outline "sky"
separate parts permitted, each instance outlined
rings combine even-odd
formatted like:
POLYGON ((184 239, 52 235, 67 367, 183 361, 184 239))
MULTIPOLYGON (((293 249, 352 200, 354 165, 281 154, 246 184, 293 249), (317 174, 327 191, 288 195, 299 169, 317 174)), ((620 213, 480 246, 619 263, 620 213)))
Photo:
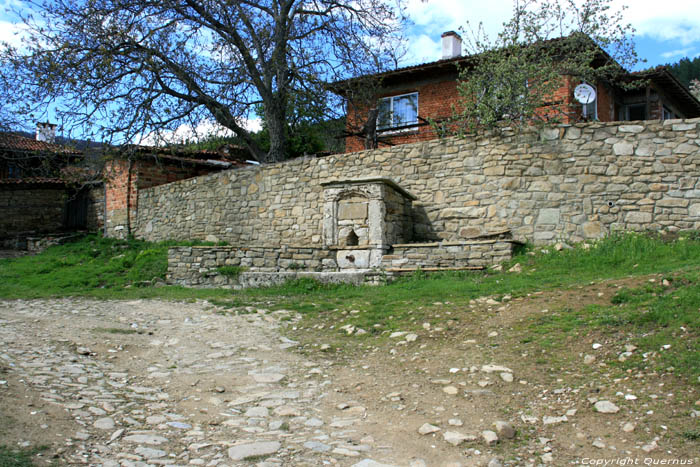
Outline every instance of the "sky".
MULTIPOLYGON (((657 0, 612 0, 612 8, 628 7, 623 13, 626 22, 631 24, 636 30, 635 39, 637 52, 640 58, 646 59, 646 63, 637 65, 638 69, 669 63, 673 63, 684 57, 694 58, 700 55, 700 0, 665 0, 661 2, 657 0)), ((440 37, 443 32, 452 30, 457 31, 468 22, 475 24, 482 22, 487 33, 494 36, 500 30, 503 23, 508 20, 512 12, 512 0, 429 0, 425 2, 418 0, 408 0, 408 13, 414 24, 408 31, 411 49, 405 60, 406 65, 441 59, 440 37)))
MULTIPOLYGON (((647 61, 637 64, 636 70, 668 63, 674 63, 684 57, 694 58, 700 56, 700 0, 612 0, 613 9, 627 5, 623 19, 636 29, 635 40, 638 56, 647 61)), ((406 0, 407 12, 412 23, 406 31, 409 42, 409 53, 398 66, 404 66, 433 61, 441 58, 441 34, 446 31, 459 31, 469 22, 477 26, 481 21, 488 35, 495 36, 504 22, 508 20, 512 12, 512 0, 406 0)), ((0 0, 0 41, 18 45, 18 36, 22 28, 15 17, 5 12, 9 9, 24 6, 23 0, 0 0)), ((192 128, 186 126, 174 133, 173 137, 188 139, 192 134, 192 128)), ((260 119, 252 119, 245 125, 254 132, 260 128, 260 119)), ((211 123, 203 121, 201 131, 206 132, 211 123)))

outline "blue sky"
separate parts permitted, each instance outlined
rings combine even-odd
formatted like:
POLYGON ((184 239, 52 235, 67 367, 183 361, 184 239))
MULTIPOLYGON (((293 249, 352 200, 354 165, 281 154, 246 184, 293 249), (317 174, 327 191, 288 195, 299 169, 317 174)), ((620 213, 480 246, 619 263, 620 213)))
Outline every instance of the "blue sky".
MULTIPOLYGON (((626 22, 631 23, 636 30, 635 41, 639 57, 647 60, 639 65, 635 69, 640 69, 667 63, 673 63, 686 56, 692 58, 700 56, 700 0, 665 0, 661 2, 654 0, 612 0, 613 8, 620 8, 623 4, 628 7, 624 14, 626 22)), ((458 31, 469 21, 474 24, 483 23, 486 31, 493 36, 501 29, 502 23, 508 20, 512 11, 512 0, 406 0, 407 11, 413 23, 407 31, 410 51, 399 66, 409 65, 441 59, 441 33, 451 30, 458 31)), ((20 8, 27 5, 21 0, 0 0, 0 40, 16 44, 22 28, 15 17, 6 13, 7 8, 20 8)), ((246 126, 253 131, 260 128, 260 120, 252 117, 246 126)), ((183 124, 181 138, 191 137, 191 128, 183 124)), ((211 122, 202 122, 204 126, 212 126, 211 122)), ((207 127, 204 132, 215 131, 207 127)))
MULTIPOLYGON (((654 0, 613 0, 612 5, 616 7, 627 5, 625 19, 637 30, 636 43, 639 56, 648 62, 640 67, 645 67, 674 62, 685 56, 692 58, 700 55, 700 0, 665 0, 661 2, 654 0)), ((419 63, 440 59, 440 33, 450 30, 458 30, 469 21, 475 24, 482 22, 488 32, 495 34, 510 16, 512 0, 406 0, 409 15, 415 24, 408 29, 410 44, 409 54, 405 59, 403 65, 419 63)), ((16 19, 4 12, 9 6, 22 6, 22 0, 0 0, 0 41, 16 42, 21 26, 16 23, 16 19)))
MULTIPOLYGON (((624 14, 625 20, 636 29, 635 39, 638 56, 647 60, 646 64, 639 64, 638 69, 669 63, 673 63, 686 56, 693 58, 700 55, 700 0, 665 0, 661 2, 649 0, 613 0, 612 4, 613 8, 619 8, 624 5, 628 7, 624 14)), ((409 30, 411 50, 405 64, 420 63, 440 59, 440 34, 451 29, 456 31, 468 21, 476 24, 483 21, 486 31, 493 35, 499 31, 502 23, 508 20, 512 11, 512 0, 429 0, 425 2, 418 0, 408 0, 408 13, 415 24, 409 30)))

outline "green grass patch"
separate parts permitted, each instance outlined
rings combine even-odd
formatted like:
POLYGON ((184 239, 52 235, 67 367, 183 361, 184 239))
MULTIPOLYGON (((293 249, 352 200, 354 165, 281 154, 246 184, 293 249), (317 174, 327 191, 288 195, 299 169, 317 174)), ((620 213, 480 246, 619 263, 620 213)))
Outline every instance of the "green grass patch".
POLYGON ((47 449, 47 447, 43 446, 34 448, 22 449, 14 449, 0 444, 0 467, 31 467, 35 465, 32 459, 33 456, 47 449))
POLYGON ((241 273, 249 269, 247 267, 228 265, 230 266, 224 266, 217 268, 216 272, 221 275, 234 279, 238 278, 241 273))
POLYGON ((695 269, 672 279, 668 287, 650 283, 635 289, 624 288, 616 293, 608 306, 590 306, 577 310, 565 308, 544 316, 539 316, 530 320, 526 330, 531 340, 544 348, 553 346, 563 351, 568 338, 589 334, 625 336, 639 348, 625 362, 619 362, 615 358, 613 364, 624 368, 651 369, 664 372, 671 366, 674 372, 696 382, 700 372, 700 273, 695 269))
MULTIPOLYGON (((165 290, 151 287, 153 280, 165 279, 167 268, 167 251, 170 246, 179 245, 192 246, 208 243, 204 242, 167 242, 155 243, 133 240, 106 239, 96 235, 89 235, 65 244, 51 247, 38 255, 7 259, 0 259, 0 298, 35 298, 85 295, 101 298, 153 298, 157 297, 179 299, 201 297, 201 293, 181 288, 169 287, 165 290)), ((221 295, 222 291, 210 293, 204 295, 221 295)))

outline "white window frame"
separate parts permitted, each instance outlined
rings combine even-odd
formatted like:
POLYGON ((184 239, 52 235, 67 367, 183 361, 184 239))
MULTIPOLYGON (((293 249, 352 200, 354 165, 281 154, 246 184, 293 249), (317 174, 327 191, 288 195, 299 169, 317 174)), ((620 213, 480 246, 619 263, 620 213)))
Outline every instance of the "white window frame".
POLYGON ((379 99, 381 108, 381 101, 390 101, 389 111, 392 121, 390 126, 380 126, 378 119, 377 126, 377 131, 385 133, 402 132, 414 130, 414 128, 410 128, 392 129, 396 126, 393 121, 393 112, 394 100, 402 97, 414 95, 416 96, 416 118, 414 122, 410 122, 401 126, 410 126, 418 124, 419 106, 419 92, 415 91, 415 92, 406 93, 384 97, 379 99))
POLYGON ((592 103, 586 104, 582 104, 582 116, 593 121, 598 121, 598 111, 597 107, 598 101, 598 87, 588 82, 582 81, 582 84, 587 84, 592 87, 595 91, 595 98, 592 103), (593 115, 588 115, 587 110, 588 106, 592 106, 593 110, 593 115))

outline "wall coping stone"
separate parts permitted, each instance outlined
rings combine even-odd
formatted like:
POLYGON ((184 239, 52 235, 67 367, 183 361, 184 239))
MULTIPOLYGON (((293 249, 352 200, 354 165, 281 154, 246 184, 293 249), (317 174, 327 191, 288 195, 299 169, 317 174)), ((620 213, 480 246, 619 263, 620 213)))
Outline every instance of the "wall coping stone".
POLYGON ((414 201, 418 199, 418 197, 412 194, 400 186, 394 181, 391 179, 383 177, 369 177, 371 178, 366 178, 342 180, 334 180, 320 183, 320 185, 324 187, 330 186, 354 184, 382 183, 391 187, 405 197, 414 201))
POLYGON ((450 246, 457 246, 478 245, 500 243, 523 244, 523 242, 512 239, 492 239, 490 240, 455 241, 443 242, 417 243, 399 244, 392 245, 393 248, 430 248, 450 246))

